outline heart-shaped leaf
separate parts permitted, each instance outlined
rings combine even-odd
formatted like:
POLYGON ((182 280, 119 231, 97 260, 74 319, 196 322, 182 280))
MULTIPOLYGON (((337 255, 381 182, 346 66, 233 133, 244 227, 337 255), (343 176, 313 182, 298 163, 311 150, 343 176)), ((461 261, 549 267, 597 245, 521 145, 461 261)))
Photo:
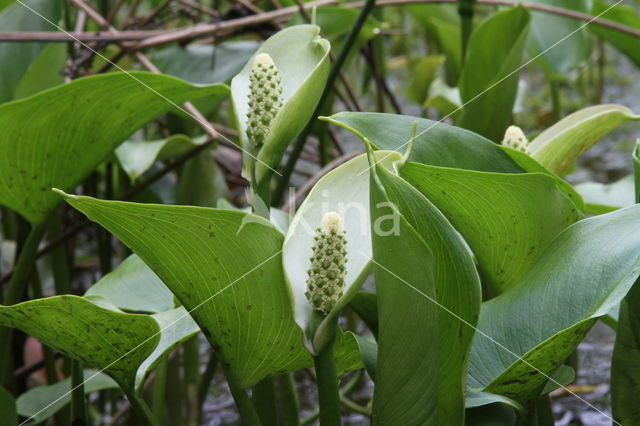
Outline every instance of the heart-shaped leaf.
POLYGON ((478 259, 487 296, 493 297, 512 287, 528 272, 551 241, 565 228, 580 219, 582 215, 558 185, 556 179, 546 174, 535 173, 505 174, 452 169, 407 162, 400 170, 401 176, 411 183, 441 210, 464 237, 478 259))
POLYGON ((615 105, 599 105, 585 108, 567 116, 541 133, 529 144, 528 151, 532 157, 549 170, 559 175, 565 175, 573 165, 576 159, 589 149, 605 135, 619 125, 630 120, 640 120, 640 116, 636 115, 629 109, 623 106, 615 105))
POLYGON ((538 396, 548 378, 573 351, 597 318, 606 314, 622 299, 636 279, 640 271, 640 206, 632 206, 618 211, 580 221, 564 231, 554 240, 527 274, 519 283, 501 295, 483 304, 469 364, 469 380, 472 387, 512 398, 525 405, 538 396), (530 324, 535 318, 535 328, 530 324))
POLYGON ((270 129, 257 156, 258 161, 256 167, 258 181, 272 172, 269 168, 277 167, 290 141, 298 135, 310 118, 324 89, 329 70, 329 57, 330 45, 328 41, 319 37, 320 27, 313 25, 300 25, 283 29, 271 37, 261 46, 237 76, 233 78, 231 85, 233 106, 236 114, 237 126, 243 146, 249 148, 249 142, 246 134, 247 126, 247 115, 249 111, 250 76, 254 57, 262 52, 270 55, 280 74, 282 91, 282 106, 269 125, 270 129))
POLYGON ((53 186, 69 190, 76 186, 126 138, 149 120, 185 101, 227 92, 228 88, 223 85, 200 87, 193 86, 172 77, 141 72, 128 73, 112 73, 82 78, 28 98, 0 105, 0 126, 3 130, 0 134, 0 202, 21 214, 32 223, 40 223, 59 202, 60 198, 50 191, 53 186))
POLYGON ((378 299, 379 343, 373 406, 373 424, 433 424, 464 425, 466 363, 481 303, 480 280, 470 253, 461 237, 440 211, 418 191, 400 178, 378 167, 372 176, 371 193, 372 217, 377 221, 386 218, 393 227, 373 229, 373 258, 378 299))
MULTIPOLYGON (((369 210, 369 165, 366 154, 362 154, 328 173, 319 180, 297 211, 290 225, 284 242, 282 258, 286 280, 289 286, 297 324, 305 331, 305 343, 309 351, 316 354, 326 342, 326 333, 325 328, 347 303, 353 298, 369 271, 371 253, 371 226, 369 210), (347 259, 343 293, 336 305, 316 329, 310 329, 313 310, 305 295, 313 248, 315 231, 319 226, 324 215, 329 212, 336 212, 342 217, 343 227, 345 231, 347 259)), ((391 166, 402 158, 398 152, 378 151, 375 156, 387 167, 391 166)))

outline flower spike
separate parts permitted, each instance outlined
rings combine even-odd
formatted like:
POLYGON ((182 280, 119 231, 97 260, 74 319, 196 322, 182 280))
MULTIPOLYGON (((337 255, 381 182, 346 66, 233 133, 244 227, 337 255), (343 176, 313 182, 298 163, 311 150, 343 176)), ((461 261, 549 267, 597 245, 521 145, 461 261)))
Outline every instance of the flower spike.
POLYGON ((270 130, 270 124, 282 106, 282 91, 280 75, 270 55, 265 53, 260 53, 254 59, 250 76, 249 111, 247 115, 247 127, 246 134, 251 144, 255 147, 260 147, 263 143, 270 130))
POLYGON ((314 309, 326 315, 330 312, 342 295, 346 270, 346 249, 345 232, 342 225, 342 220, 339 214, 334 212, 330 212, 323 215, 320 228, 316 228, 316 234, 314 238, 313 255, 311 259, 311 267, 308 272, 307 289, 305 295, 314 309))

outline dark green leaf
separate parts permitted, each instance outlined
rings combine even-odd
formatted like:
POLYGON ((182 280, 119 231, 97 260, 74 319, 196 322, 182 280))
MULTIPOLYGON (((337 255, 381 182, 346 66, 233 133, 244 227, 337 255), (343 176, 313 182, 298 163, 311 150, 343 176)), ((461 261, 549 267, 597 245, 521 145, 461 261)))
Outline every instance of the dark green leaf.
MULTIPOLYGON (((612 21, 640 30, 640 16, 637 11, 637 9, 630 5, 618 4, 614 7, 610 4, 601 0, 594 0, 591 13, 596 16, 602 14, 601 18, 607 20, 612 21)), ((589 25, 589 29, 600 37, 607 41, 627 56, 638 66, 640 66, 640 49, 638 49, 638 37, 609 28, 597 25, 589 25)))
POLYGON ((469 380, 472 387, 509 397, 525 404, 536 399, 551 374, 574 350, 596 319, 608 313, 625 295, 640 272, 640 206, 632 206, 615 212, 580 221, 562 232, 545 251, 536 264, 518 284, 503 294, 483 304, 469 366, 469 380))
POLYGON ((478 133, 494 141, 501 140, 506 129, 512 120, 512 111, 518 88, 518 70, 521 65, 522 55, 528 32, 530 15, 522 5, 496 13, 475 29, 469 40, 467 58, 460 79, 459 87, 462 100, 465 105, 458 124, 463 127, 478 133))
POLYGON ((413 124, 417 124, 416 137, 408 160, 431 165, 474 170, 513 173, 519 173, 523 171, 500 147, 481 136, 466 130, 422 118, 400 115, 377 113, 361 113, 343 112, 323 119, 331 123, 347 129, 358 136, 371 142, 375 148, 403 152, 407 150, 412 133, 413 124))
POLYGON ((435 424, 462 425, 464 416, 464 382, 468 352, 478 314, 480 302, 480 282, 471 256, 463 240, 443 215, 420 193, 400 178, 377 166, 372 174, 371 195, 374 265, 378 299, 379 343, 372 417, 374 424, 435 424))

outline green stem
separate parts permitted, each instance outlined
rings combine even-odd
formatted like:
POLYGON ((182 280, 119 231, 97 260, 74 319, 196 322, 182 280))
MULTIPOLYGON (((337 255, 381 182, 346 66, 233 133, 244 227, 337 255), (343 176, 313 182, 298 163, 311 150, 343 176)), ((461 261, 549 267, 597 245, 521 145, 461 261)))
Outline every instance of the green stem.
POLYGON ((246 426, 260 426, 261 423, 255 408, 246 392, 228 372, 229 371, 225 371, 229 388, 235 402, 243 425, 246 426))
POLYGON ((553 426, 555 423, 554 416, 553 414, 549 397, 546 395, 541 395, 536 403, 536 410, 537 426, 553 426))
POLYGON ((186 425, 197 425, 199 416, 198 395, 198 382, 200 361, 199 352, 199 341, 198 336, 194 336, 184 343, 184 359, 183 363, 184 373, 184 379, 186 386, 186 397, 187 419, 186 425))
POLYGON ((320 424, 323 426, 341 426, 339 386, 333 350, 334 344, 334 338, 314 357, 315 368, 316 372, 319 399, 320 415, 320 424))
POLYGON ((461 61, 464 66, 468 43, 473 27, 473 19, 476 0, 458 0, 458 11, 461 21, 461 61))
POLYGON ((291 373, 279 375, 274 377, 276 400, 280 419, 283 426, 295 426, 299 425, 299 402, 297 393, 295 389, 295 383, 291 373))
POLYGON ((341 69, 356 41, 362 28, 375 4, 375 0, 366 0, 364 5, 361 10, 345 41, 343 46, 331 69, 326 85, 314 112, 306 126, 301 133, 294 146, 285 166, 282 176, 274 193, 272 206, 280 204, 291 175, 315 122, 315 118, 324 109, 324 105, 330 94, 341 69))
MULTIPOLYGON (((46 220, 39 224, 33 225, 29 233, 16 262, 3 302, 4 305, 12 305, 20 302, 24 293, 25 287, 35 266, 35 261, 39 244, 46 229, 46 220)), ((9 367, 8 362, 11 349, 11 342, 13 331, 11 328, 2 327, 0 330, 0 384, 5 382, 9 367)))
POLYGON ((559 121, 561 117, 561 110, 560 91, 559 80, 555 79, 550 79, 550 90, 552 102, 552 111, 554 123, 555 122, 559 121))
POLYGON ((130 403, 137 420, 135 424, 139 426, 158 426, 158 425, 152 412, 147 404, 141 396, 137 394, 134 390, 128 391, 126 387, 121 387, 130 403))
POLYGON ((275 397, 273 378, 269 377, 262 380, 252 388, 252 401, 261 422, 265 425, 278 425, 277 405, 275 397))
POLYGON ((204 418, 204 414, 203 407, 206 400, 211 383, 213 380, 218 364, 218 359, 214 352, 211 352, 206 368, 202 376, 199 384, 198 395, 198 405, 200 408, 200 422, 201 424, 204 418))
POLYGON ((71 402, 72 420, 71 424, 74 426, 84 426, 88 424, 87 409, 84 385, 84 374, 81 363, 74 360, 72 363, 72 389, 71 402))
POLYGON ((165 355, 159 363, 156 369, 156 376, 153 384, 152 399, 152 411, 154 416, 159 424, 163 424, 165 417, 166 403, 165 405, 167 383, 168 361, 165 355))

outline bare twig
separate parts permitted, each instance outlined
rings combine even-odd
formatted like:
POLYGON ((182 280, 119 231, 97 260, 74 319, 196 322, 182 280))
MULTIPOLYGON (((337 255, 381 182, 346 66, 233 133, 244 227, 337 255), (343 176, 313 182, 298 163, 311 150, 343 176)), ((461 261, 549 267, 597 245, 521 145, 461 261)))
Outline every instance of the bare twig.
MULTIPOLYGON (((116 35, 87 32, 65 34, 56 32, 0 32, 0 41, 25 42, 41 41, 60 42, 68 42, 77 39, 84 42, 99 41, 138 41, 136 48, 140 48, 209 36, 232 29, 245 27, 282 19, 298 12, 298 5, 241 18, 215 23, 203 24, 171 30, 126 31, 116 35)), ((612 29, 632 36, 640 38, 640 30, 609 20, 595 17, 586 13, 535 3, 523 3, 526 7, 532 10, 562 16, 573 19, 590 22, 594 25, 612 29)), ((445 3, 456 3, 457 0, 378 0, 376 7, 397 6, 412 4, 445 3)), ((305 9, 338 4, 339 0, 316 0, 304 4, 305 9)), ((477 0, 478 3, 499 6, 515 6, 517 2, 506 0, 477 0)), ((363 1, 342 3, 343 7, 359 8, 363 7, 363 1)))

